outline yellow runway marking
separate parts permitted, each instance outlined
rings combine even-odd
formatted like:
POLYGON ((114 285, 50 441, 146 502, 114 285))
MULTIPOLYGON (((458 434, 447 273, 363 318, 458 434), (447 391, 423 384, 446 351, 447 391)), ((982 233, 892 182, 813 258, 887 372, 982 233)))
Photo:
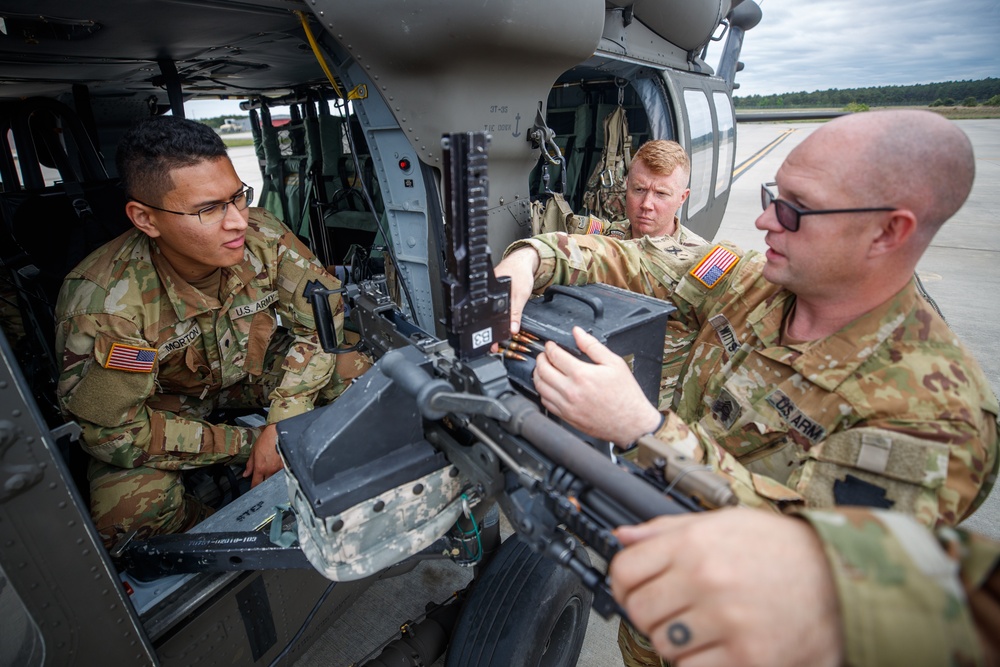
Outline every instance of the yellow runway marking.
POLYGON ((791 134, 796 131, 796 127, 787 129, 775 139, 739 165, 734 169, 732 181, 736 180, 747 170, 758 162, 791 134))

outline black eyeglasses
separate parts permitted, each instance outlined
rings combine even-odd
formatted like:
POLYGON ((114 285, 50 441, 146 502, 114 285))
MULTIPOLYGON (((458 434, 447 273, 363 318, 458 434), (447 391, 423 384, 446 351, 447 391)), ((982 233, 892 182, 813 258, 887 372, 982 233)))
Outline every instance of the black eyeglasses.
POLYGON ((792 232, 798 231, 801 217, 807 215, 817 215, 843 213, 854 213, 884 211, 894 211, 897 207, 856 208, 846 209, 812 210, 802 209, 782 199, 776 197, 769 187, 776 186, 776 182, 761 184, 761 197, 762 207, 764 211, 773 203, 776 209, 776 216, 779 223, 785 229, 792 232))
POLYGON ((166 209, 149 204, 130 196, 133 201, 156 210, 177 215, 197 216, 201 224, 206 225, 218 224, 225 218, 230 204, 234 205, 239 211, 247 209, 253 199, 253 188, 241 182, 243 189, 230 200, 209 205, 193 213, 175 211, 166 209))

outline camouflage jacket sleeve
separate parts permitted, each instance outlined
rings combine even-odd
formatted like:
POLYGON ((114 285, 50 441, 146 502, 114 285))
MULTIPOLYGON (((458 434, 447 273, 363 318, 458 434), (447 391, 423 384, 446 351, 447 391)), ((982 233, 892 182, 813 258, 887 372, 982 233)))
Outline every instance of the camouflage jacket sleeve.
POLYGON ((853 508, 833 511, 810 510, 800 513, 816 529, 829 559, 839 595, 843 623, 846 663, 854 667, 886 665, 970 665, 993 664, 1000 653, 1000 544, 953 528, 940 528, 933 533, 909 516, 889 511, 853 508))
POLYGON ((195 467, 246 456, 260 430, 212 423, 149 406, 157 391, 156 372, 129 372, 104 368, 109 353, 107 340, 128 341, 138 348, 150 347, 133 322, 125 318, 101 313, 73 312, 73 308, 89 298, 103 298, 104 292, 86 281, 77 279, 72 275, 63 285, 58 307, 57 348, 63 350, 63 367, 57 390, 61 410, 76 417, 83 430, 83 441, 88 452, 97 459, 124 468, 147 466, 173 470, 195 467))
POLYGON ((552 284, 579 285, 599 282, 666 299, 671 293, 671 286, 655 284, 642 279, 641 256, 637 253, 629 253, 624 241, 596 235, 569 235, 562 233, 551 233, 516 242, 507 249, 505 255, 525 247, 532 247, 539 255, 540 263, 535 275, 534 290, 539 293, 552 284))
MULTIPOLYGON (((525 247, 532 247, 539 255, 540 263, 535 275, 534 290, 541 291, 553 284, 578 285, 600 282, 662 299, 670 299, 679 283, 692 268, 712 250, 713 246, 686 247, 677 239, 667 236, 654 239, 623 240, 597 235, 569 235, 561 233, 551 233, 516 242, 507 249, 505 255, 525 247)), ((740 256, 743 252, 727 243, 723 244, 740 256)), ((685 311, 684 316, 695 314, 685 311)))
MULTIPOLYGON (((311 410, 320 391, 329 384, 337 385, 335 355, 324 352, 319 340, 311 306, 304 294, 306 286, 310 281, 316 281, 330 289, 340 288, 340 282, 328 273, 293 233, 267 213, 275 229, 281 234, 277 249, 277 284, 279 296, 277 307, 284 326, 288 328, 294 339, 287 353, 282 367, 284 374, 279 384, 272 393, 268 422, 273 423, 311 410)), ((343 342, 344 310, 340 294, 329 297, 338 344, 343 342)))

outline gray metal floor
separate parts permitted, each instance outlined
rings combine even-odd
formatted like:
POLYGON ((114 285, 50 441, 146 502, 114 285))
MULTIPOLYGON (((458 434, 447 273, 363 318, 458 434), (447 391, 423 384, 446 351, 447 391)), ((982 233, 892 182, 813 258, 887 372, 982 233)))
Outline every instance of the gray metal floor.
MULTIPOLYGON (((1000 236, 996 229, 996 213, 1000 208, 1000 120, 958 121, 977 149, 977 179, 970 199, 954 218, 943 227, 918 267, 920 277, 960 339, 970 348, 983 367, 995 391, 1000 390, 1000 298, 1000 236)), ((469 573, 436 564, 422 564, 414 572, 394 580, 380 582, 360 600, 353 612, 336 623, 295 663, 303 667, 314 665, 333 666, 350 665, 398 629, 399 624, 420 614, 427 600, 441 601, 463 585, 469 573)), ((763 234, 753 227, 760 210, 759 183, 771 180, 786 154, 819 125, 815 123, 777 124, 740 124, 736 160, 738 166, 788 129, 793 130, 776 148, 740 174, 733 184, 728 210, 717 237, 732 240, 747 249, 764 249, 763 234)), ((617 621, 607 622, 592 614, 584 652, 578 664, 584 667, 601 667, 621 664, 615 640, 617 621)), ((1000 492, 995 492, 979 511, 966 522, 969 527, 1000 540, 1000 492)), ((233 149, 234 164, 247 183, 253 184, 257 165, 251 149, 233 149)))

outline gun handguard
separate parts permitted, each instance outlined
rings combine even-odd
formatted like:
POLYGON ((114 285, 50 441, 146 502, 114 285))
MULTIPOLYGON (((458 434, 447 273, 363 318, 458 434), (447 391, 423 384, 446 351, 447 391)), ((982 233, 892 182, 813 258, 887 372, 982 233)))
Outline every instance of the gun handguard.
MULTIPOLYGON (((689 511, 653 487, 642 483, 629 473, 616 466, 612 461, 566 429, 543 414, 537 406, 522 395, 512 392, 497 399, 510 418, 497 420, 507 432, 522 438, 535 447, 554 464, 572 471, 577 478, 602 491, 643 521, 665 514, 675 514, 689 511)), ((452 385, 446 380, 432 377, 420 367, 404 358, 399 352, 392 351, 386 354, 382 361, 381 371, 417 400, 418 407, 425 418, 435 420, 443 418, 447 413, 433 405, 435 396, 455 393, 452 385)), ((490 404, 495 400, 484 397, 467 396, 478 401, 460 404, 467 414, 486 414, 487 409, 479 409, 479 405, 496 408, 490 404)), ((491 408, 489 416, 496 418, 497 411, 491 408)))
POLYGON ((632 475, 616 465, 605 455, 601 453, 560 425, 544 415, 536 405, 520 394, 512 393, 501 398, 501 402, 513 413, 510 421, 502 423, 505 430, 523 438, 536 447, 553 462, 571 471, 580 479, 605 493, 635 515, 641 522, 661 515, 684 513, 688 511, 653 487, 642 483, 632 475))

